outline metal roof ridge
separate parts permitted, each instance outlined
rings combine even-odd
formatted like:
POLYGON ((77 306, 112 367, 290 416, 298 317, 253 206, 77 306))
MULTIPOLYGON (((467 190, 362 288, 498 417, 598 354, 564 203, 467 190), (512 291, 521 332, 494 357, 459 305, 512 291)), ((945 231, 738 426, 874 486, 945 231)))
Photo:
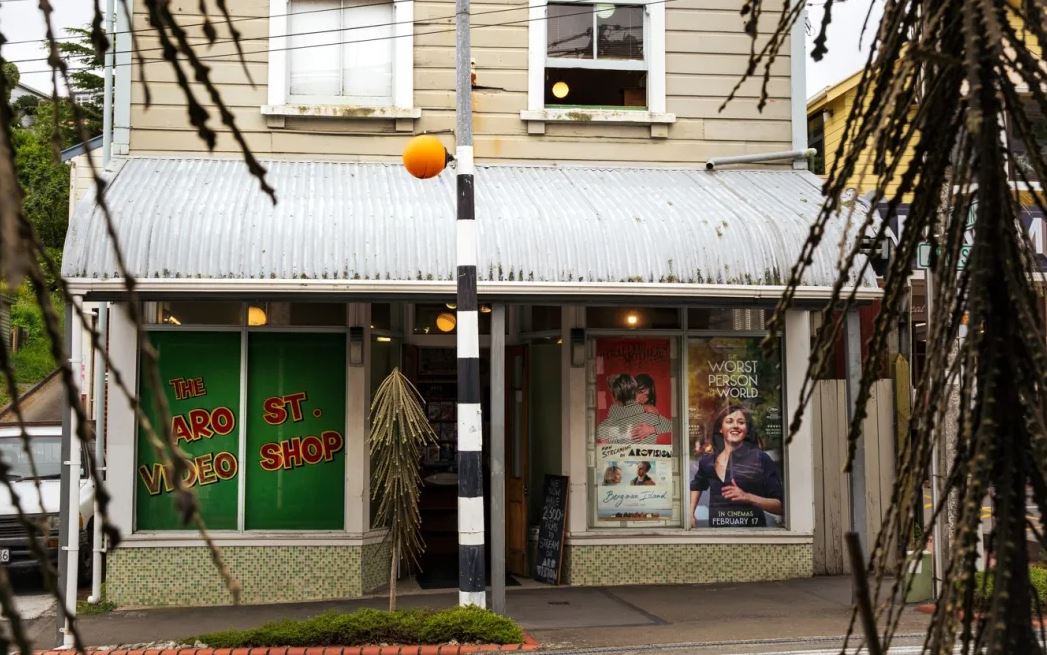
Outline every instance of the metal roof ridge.
MULTIPOLYGON (((506 169, 565 170, 610 171, 632 171, 655 172, 663 171, 700 172, 707 175, 762 174, 785 175, 799 177, 818 177, 806 169, 758 167, 706 170, 703 162, 688 166, 677 164, 665 165, 593 162, 541 163, 530 161, 512 162, 500 161, 487 163, 475 162, 475 168, 506 169)), ((354 166, 369 166, 389 168, 402 168, 400 161, 366 160, 328 159, 308 157, 291 159, 258 157, 257 161, 263 165, 274 164, 324 164, 354 166)), ((136 154, 132 153, 121 157, 128 160, 182 161, 243 162, 242 156, 230 152, 228 156, 203 153, 183 154, 136 154)))

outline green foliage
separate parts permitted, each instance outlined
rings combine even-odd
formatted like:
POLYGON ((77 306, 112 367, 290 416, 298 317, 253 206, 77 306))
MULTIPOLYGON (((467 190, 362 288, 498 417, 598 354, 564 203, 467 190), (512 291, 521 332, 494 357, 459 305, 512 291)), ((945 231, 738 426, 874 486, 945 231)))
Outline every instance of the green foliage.
POLYGON ((426 643, 442 643, 454 640, 460 642, 508 643, 521 643, 523 636, 521 628, 505 617, 475 606, 455 607, 431 616, 424 624, 420 632, 421 640, 426 643))
POLYGON ((918 549, 922 550, 927 541, 925 537, 922 521, 914 520, 912 523, 912 528, 910 540, 908 546, 909 550, 914 550, 918 549))
POLYGON ((58 51, 71 67, 70 78, 72 91, 82 94, 91 94, 93 98, 91 102, 84 103, 82 106, 96 108, 100 103, 105 79, 98 72, 104 64, 103 54, 96 51, 91 41, 91 29, 89 25, 84 27, 67 28, 66 32, 69 37, 76 37, 76 40, 61 41, 57 43, 58 51))
MULTIPOLYGON (((978 607, 987 608, 992 599, 994 588, 994 579, 992 575, 980 571, 975 573, 975 602, 978 607)), ((1030 583, 1041 608, 1047 608, 1047 569, 1041 564, 1029 567, 1029 577, 1030 583)))
MULTIPOLYGON (((101 71, 104 61, 103 53, 96 50, 91 38, 91 26, 67 28, 67 36, 76 38, 56 43, 60 54, 70 68, 70 90, 75 96, 79 96, 79 108, 84 119, 87 132, 91 137, 101 134, 104 81, 101 71)), ((65 134, 62 139, 62 147, 66 148, 81 142, 81 134, 74 129, 69 139, 65 134)), ((67 101, 68 107, 72 116, 72 101, 67 101)))
POLYGON ((10 102, 11 92, 18 83, 20 79, 20 73, 16 65, 10 62, 3 62, 0 66, 0 74, 3 78, 4 98, 4 102, 10 102))
MULTIPOLYGON (((81 134, 76 122, 75 104, 68 98, 59 98, 57 104, 50 100, 40 102, 37 106, 35 120, 32 127, 27 130, 35 135, 39 141, 51 147, 55 154, 55 158, 59 159, 60 151, 82 143, 81 134)), ((80 105, 81 115, 89 137, 94 137, 101 133, 102 127, 100 112, 94 112, 89 105, 80 105)))
MULTIPOLYGON (((41 338, 30 341, 11 356, 11 361, 15 374, 15 380, 21 394, 30 387, 40 381, 56 368, 56 363, 51 354, 49 341, 45 338, 41 338)), ((0 408, 5 406, 11 401, 6 381, 0 381, 0 408)))
MULTIPOLYGON (((14 369, 16 383, 27 386, 37 383, 57 367, 50 350, 51 344, 47 336, 42 313, 30 291, 28 284, 24 284, 19 290, 10 310, 11 324, 23 329, 25 333, 25 343, 18 351, 12 354, 12 364, 14 369)), ((52 301, 61 323, 64 315, 62 301, 59 294, 52 294, 52 301)), ((0 386, 0 406, 6 405, 9 400, 5 384, 0 386)))
POLYGON ((14 114, 12 124, 18 126, 28 126, 34 121, 39 106, 42 101, 37 95, 27 94, 17 98, 11 105, 12 110, 14 114))
MULTIPOLYGON (((61 160, 61 150, 81 143, 83 134, 77 122, 77 108, 69 98, 42 101, 34 96, 25 96, 14 103, 14 121, 10 127, 15 152, 14 163, 24 211, 51 258, 59 262, 68 224, 70 185, 70 169, 61 160)), ((79 28, 69 31, 80 40, 60 43, 59 48, 66 57, 76 59, 75 65, 94 65, 97 59, 90 41, 90 30, 79 28)), ((95 106, 80 107, 87 135, 97 135, 101 130, 101 112, 95 106)), ((9 89, 18 79, 18 68, 8 62, 3 62, 4 87, 9 89)), ((31 316, 22 315, 23 327, 35 334, 40 334, 40 326, 31 316)), ((94 82, 88 82, 82 85, 74 81, 73 91, 91 92, 94 82)), ((54 290, 57 286, 47 267, 42 267, 50 290, 54 290)))
POLYGON ((110 601, 103 600, 98 603, 92 604, 85 601, 78 601, 77 606, 77 616, 108 614, 117 608, 116 604, 110 601))
MULTIPOLYGON (((70 170, 62 163, 56 150, 42 128, 48 121, 38 119, 33 128, 15 130, 14 135, 16 150, 15 158, 18 179, 24 195, 24 208, 27 216, 45 245, 54 248, 62 248, 68 223, 70 170)), ((42 115, 50 110, 50 103, 42 103, 37 115, 42 115)))
POLYGON ((38 382, 55 369, 56 365, 51 353, 49 343, 46 338, 41 338, 29 342, 25 347, 20 349, 11 356, 17 382, 30 384, 38 382))
POLYGON ((474 606, 435 611, 413 610, 390 612, 364 608, 351 613, 327 613, 303 620, 287 620, 270 623, 254 629, 222 631, 191 638, 188 642, 199 641, 218 648, 294 646, 347 646, 388 643, 413 644, 435 644, 453 641, 461 643, 523 643, 523 630, 511 619, 474 606))

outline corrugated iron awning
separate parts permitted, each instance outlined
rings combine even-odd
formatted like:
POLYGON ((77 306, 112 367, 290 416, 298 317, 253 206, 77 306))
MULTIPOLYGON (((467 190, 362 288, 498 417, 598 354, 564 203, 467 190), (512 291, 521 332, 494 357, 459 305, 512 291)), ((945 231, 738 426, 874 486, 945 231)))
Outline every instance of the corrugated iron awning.
MULTIPOLYGON (((266 161, 270 183, 276 188, 279 201, 273 206, 239 160, 171 158, 129 158, 115 175, 106 194, 129 269, 136 277, 149 280, 281 281, 450 281, 454 279, 454 177, 449 171, 432 180, 414 180, 400 165, 381 163, 266 161)), ((714 171, 674 169, 478 166, 476 172, 476 211, 480 245, 478 274, 481 283, 549 285, 583 288, 590 285, 736 285, 773 288, 784 283, 822 203, 821 180, 808 172, 776 170, 714 171)), ((119 276, 102 213, 89 197, 79 204, 69 225, 62 272, 85 288, 119 276)), ((835 279, 837 248, 846 220, 834 221, 804 281, 811 287, 830 287, 835 279)), ((871 273, 859 286, 876 288, 871 273)))

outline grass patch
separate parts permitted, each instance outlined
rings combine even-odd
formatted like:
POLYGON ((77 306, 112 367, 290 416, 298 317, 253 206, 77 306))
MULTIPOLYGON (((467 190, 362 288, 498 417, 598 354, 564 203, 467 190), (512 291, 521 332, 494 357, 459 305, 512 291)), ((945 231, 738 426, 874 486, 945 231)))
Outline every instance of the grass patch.
MULTIPOLYGON (((26 339, 18 351, 11 354, 11 361, 20 393, 23 393, 33 385, 39 382, 56 368, 56 363, 51 354, 50 343, 44 324, 43 315, 27 284, 23 284, 14 295, 14 301, 10 310, 11 325, 22 329, 26 339)), ((59 324, 64 323, 63 303, 59 294, 52 294, 52 303, 59 318, 59 324)), ((6 382, 1 382, 0 387, 0 407, 6 406, 10 401, 6 382)))
POLYGON ((24 347, 13 353, 11 358, 17 381, 21 383, 34 384, 40 381, 56 368, 55 361, 51 354, 49 341, 45 336, 29 341, 24 347))
POLYGON ((351 613, 326 613, 304 620, 287 620, 270 623, 254 629, 215 632, 185 639, 190 643, 198 641, 216 648, 261 647, 351 646, 374 644, 439 644, 448 642, 510 644, 523 642, 523 631, 515 622, 508 618, 480 608, 471 606, 437 610, 406 610, 391 612, 364 608, 351 613))
MULTIPOLYGON (((975 601, 979 607, 986 608, 990 604, 994 586, 993 576, 984 572, 975 572, 975 601)), ((1035 564, 1030 567, 1029 572, 1030 583, 1034 592, 1039 600, 1040 607, 1047 607, 1047 568, 1035 564)), ((1034 601, 1034 611, 1036 606, 1034 601)))
POLYGON ((103 600, 96 604, 91 604, 86 601, 78 601, 77 606, 77 616, 99 615, 109 613, 116 609, 116 604, 110 601, 103 600))
MULTIPOLYGON (((44 337, 31 341, 10 356, 20 396, 28 391, 31 387, 42 380, 57 367, 51 354, 49 341, 44 337)), ((0 407, 4 407, 10 403, 11 398, 8 392, 6 380, 0 379, 0 407)))

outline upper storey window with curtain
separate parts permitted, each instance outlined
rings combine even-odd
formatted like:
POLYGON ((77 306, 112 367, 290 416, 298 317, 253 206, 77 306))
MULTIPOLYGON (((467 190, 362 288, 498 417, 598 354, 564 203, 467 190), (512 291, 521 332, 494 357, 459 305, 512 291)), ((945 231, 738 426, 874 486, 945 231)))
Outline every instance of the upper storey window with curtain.
POLYGON ((288 5, 288 94, 290 102, 329 102, 339 99, 348 104, 370 106, 388 106, 393 104, 394 54, 394 10, 392 2, 376 3, 363 0, 289 0, 288 5))
POLYGON ((413 0, 269 0, 268 103, 260 108, 272 127, 285 128, 284 116, 362 119, 396 119, 396 131, 411 131, 421 111, 413 106, 413 0))

